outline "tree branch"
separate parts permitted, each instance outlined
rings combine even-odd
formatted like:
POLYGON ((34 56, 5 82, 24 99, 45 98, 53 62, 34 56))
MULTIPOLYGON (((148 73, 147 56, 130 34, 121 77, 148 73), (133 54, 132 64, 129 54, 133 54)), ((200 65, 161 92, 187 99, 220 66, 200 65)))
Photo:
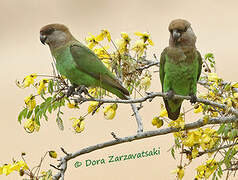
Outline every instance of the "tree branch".
POLYGON ((131 103, 131 106, 134 113, 134 115, 136 119, 137 124, 138 126, 137 133, 139 133, 143 132, 143 127, 142 120, 140 116, 137 108, 135 104, 131 103))
MULTIPOLYGON (((166 93, 158 92, 150 92, 152 93, 147 93, 147 95, 141 98, 125 100, 121 100, 115 99, 117 100, 111 99, 106 99, 88 98, 83 97, 75 98, 71 99, 77 102, 81 102, 79 103, 90 101, 96 101, 106 103, 122 103, 126 104, 137 103, 141 103, 147 101, 148 99, 151 100, 155 98, 156 97, 167 97, 167 95, 166 93)), ((229 108, 224 104, 221 104, 211 101, 204 99, 197 98, 197 102, 216 107, 226 110, 229 108)), ((191 100, 191 98, 190 96, 174 95, 175 96, 172 98, 181 99, 191 100)), ((232 107, 229 109, 230 113, 231 113, 237 116, 238 116, 238 110, 237 110, 232 107)))
MULTIPOLYGON (((181 129, 182 128, 178 128, 168 127, 169 128, 160 129, 152 131, 148 131, 140 133, 138 133, 134 135, 116 139, 91 146, 82 149, 74 153, 66 155, 66 156, 61 158, 60 161, 60 172, 53 176, 53 180, 57 180, 61 178, 61 180, 65 179, 64 178, 64 174, 67 168, 67 163, 68 161, 77 157, 83 154, 89 153, 93 151, 120 144, 133 141, 147 138, 155 136, 163 135, 171 133, 180 131, 181 129)), ((207 124, 218 124, 236 122, 238 121, 238 118, 234 115, 232 116, 226 117, 212 118, 208 120, 207 124)), ((199 119, 198 121, 186 124, 184 129, 183 130, 195 129, 200 127, 205 126, 203 119, 199 119)))

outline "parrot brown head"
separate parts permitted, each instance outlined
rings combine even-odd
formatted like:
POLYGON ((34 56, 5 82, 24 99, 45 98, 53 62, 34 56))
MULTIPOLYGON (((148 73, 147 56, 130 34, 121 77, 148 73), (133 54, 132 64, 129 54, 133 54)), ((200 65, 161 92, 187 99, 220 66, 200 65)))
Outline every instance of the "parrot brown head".
POLYGON ((169 39, 170 46, 177 47, 190 46, 195 47, 196 39, 196 37, 191 27, 191 25, 188 21, 181 19, 176 19, 171 22, 168 28, 170 32, 170 41, 169 39))
POLYGON ((62 46, 68 42, 75 39, 72 35, 69 30, 65 25, 59 24, 50 24, 41 28, 40 33, 40 40, 44 45, 45 43, 47 44, 51 47, 49 48, 56 48, 62 46))

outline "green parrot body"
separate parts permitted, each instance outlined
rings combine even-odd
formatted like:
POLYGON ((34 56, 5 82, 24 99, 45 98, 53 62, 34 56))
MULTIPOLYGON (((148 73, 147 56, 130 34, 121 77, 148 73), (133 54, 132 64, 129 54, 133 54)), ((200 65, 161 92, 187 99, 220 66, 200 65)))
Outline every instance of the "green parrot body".
MULTIPOLYGON (((75 39, 64 25, 52 24, 53 25, 48 25, 41 30, 42 38, 46 38, 43 36, 47 36, 52 55, 53 55, 56 60, 56 67, 60 74, 65 76, 74 85, 84 85, 88 87, 101 87, 107 90, 122 99, 127 99, 129 92, 123 87, 115 76, 100 60, 95 53, 75 39), (51 28, 54 28, 53 32, 47 33, 51 28), (64 37, 66 39, 61 42, 64 37)), ((47 39, 45 40, 47 44, 47 39)))
MULTIPOLYGON (((171 37, 170 42, 170 46, 164 49, 161 55, 160 62, 160 79, 162 86, 162 92, 169 93, 169 92, 174 94, 186 96, 188 95, 195 96, 197 89, 197 82, 201 73, 202 65, 202 59, 200 54, 193 45, 189 45, 188 43, 183 44, 181 39, 180 44, 174 41, 173 37, 171 37)), ((175 120, 179 117, 181 105, 183 100, 176 99, 170 98, 164 98, 165 107, 168 113, 168 117, 173 120, 175 120)), ((192 37, 186 36, 179 35, 187 40, 192 37)), ((172 28, 176 29, 181 22, 172 28)), ((190 24, 187 25, 190 26, 190 24)))

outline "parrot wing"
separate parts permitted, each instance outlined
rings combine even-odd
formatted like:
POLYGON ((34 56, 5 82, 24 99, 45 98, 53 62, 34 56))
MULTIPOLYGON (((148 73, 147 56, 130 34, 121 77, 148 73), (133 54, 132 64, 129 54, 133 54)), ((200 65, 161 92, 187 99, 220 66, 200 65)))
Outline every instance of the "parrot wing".
POLYGON ((118 80, 107 68, 101 61, 97 56, 95 53, 94 53, 88 48, 80 43, 76 43, 78 44, 73 44, 70 46, 70 50, 74 61, 76 64, 78 69, 83 72, 93 77, 101 82, 109 85, 119 90, 125 94, 125 95, 129 95, 129 92, 122 86, 118 80))

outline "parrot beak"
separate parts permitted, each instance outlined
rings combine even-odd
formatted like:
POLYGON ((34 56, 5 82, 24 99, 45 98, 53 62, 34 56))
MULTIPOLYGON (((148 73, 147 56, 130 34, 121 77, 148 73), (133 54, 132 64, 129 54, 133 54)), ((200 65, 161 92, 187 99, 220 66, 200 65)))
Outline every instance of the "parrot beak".
POLYGON ((40 34, 40 39, 41 43, 45 45, 45 42, 47 38, 47 36, 45 35, 40 34))
POLYGON ((181 34, 182 33, 178 32, 178 30, 174 29, 172 33, 173 38, 176 43, 179 38, 180 38, 181 34))

